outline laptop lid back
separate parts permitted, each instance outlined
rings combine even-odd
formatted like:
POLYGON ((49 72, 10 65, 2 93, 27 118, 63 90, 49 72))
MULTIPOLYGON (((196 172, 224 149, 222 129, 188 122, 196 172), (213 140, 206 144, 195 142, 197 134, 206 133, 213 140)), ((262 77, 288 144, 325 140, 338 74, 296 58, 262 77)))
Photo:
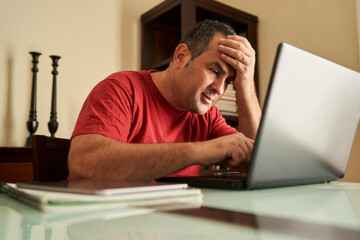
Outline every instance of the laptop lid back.
POLYGON ((279 46, 265 102, 262 119, 256 140, 247 183, 249 188, 259 188, 325 182, 343 178, 360 117, 360 73, 354 71, 282 42, 279 46))

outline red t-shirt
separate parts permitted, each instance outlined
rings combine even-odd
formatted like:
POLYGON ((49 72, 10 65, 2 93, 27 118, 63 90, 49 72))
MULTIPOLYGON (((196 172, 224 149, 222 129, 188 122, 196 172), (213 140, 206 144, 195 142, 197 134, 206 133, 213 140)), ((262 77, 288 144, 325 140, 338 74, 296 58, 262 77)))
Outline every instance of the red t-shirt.
MULTIPOLYGON (((89 95, 84 104, 79 115, 72 137, 81 134, 96 133, 122 142, 131 143, 162 143, 203 141, 238 132, 237 130, 226 124, 225 120, 216 107, 212 107, 208 112, 203 115, 193 114, 187 111, 180 110, 173 107, 161 94, 154 83, 150 75, 151 71, 129 71, 114 73, 95 86, 89 95)), ((197 175, 200 169, 200 165, 194 165, 180 171, 170 176, 182 176, 197 175)))

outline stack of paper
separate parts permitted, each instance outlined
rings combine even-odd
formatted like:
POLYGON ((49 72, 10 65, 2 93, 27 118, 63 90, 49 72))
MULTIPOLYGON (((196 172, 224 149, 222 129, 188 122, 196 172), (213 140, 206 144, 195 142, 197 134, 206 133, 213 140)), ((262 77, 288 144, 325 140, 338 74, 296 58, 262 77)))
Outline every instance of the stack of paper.
POLYGON ((56 182, 48 183, 40 182, 20 183, 18 184, 0 183, 0 190, 16 200, 46 212, 64 212, 85 211, 123 207, 140 207, 149 206, 153 207, 160 206, 168 206, 186 204, 195 205, 201 205, 202 201, 202 195, 200 189, 190 188, 185 184, 138 183, 101 181, 73 181, 69 182, 56 182))

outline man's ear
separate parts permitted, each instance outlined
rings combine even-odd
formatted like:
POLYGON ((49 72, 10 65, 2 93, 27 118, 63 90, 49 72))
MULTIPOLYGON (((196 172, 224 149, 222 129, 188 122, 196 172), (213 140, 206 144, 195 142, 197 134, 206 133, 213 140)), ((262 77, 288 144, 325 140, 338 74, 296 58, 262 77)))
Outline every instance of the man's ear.
POLYGON ((173 63, 175 67, 180 68, 188 62, 191 58, 191 54, 187 45, 185 44, 179 44, 176 48, 174 54, 173 63))

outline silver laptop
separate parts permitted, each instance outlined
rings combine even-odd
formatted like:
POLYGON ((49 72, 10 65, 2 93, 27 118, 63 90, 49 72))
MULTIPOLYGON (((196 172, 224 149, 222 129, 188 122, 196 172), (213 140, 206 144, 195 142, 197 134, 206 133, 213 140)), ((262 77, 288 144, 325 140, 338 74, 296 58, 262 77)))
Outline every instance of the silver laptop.
POLYGON ((261 122, 256 139, 250 166, 247 176, 243 178, 234 174, 218 174, 214 176, 204 176, 160 179, 160 181, 185 182, 191 186, 200 187, 231 188, 238 189, 245 188, 250 189, 296 185, 327 182, 343 178, 360 118, 360 73, 349 69, 285 43, 281 43, 278 48, 265 102, 261 122))

